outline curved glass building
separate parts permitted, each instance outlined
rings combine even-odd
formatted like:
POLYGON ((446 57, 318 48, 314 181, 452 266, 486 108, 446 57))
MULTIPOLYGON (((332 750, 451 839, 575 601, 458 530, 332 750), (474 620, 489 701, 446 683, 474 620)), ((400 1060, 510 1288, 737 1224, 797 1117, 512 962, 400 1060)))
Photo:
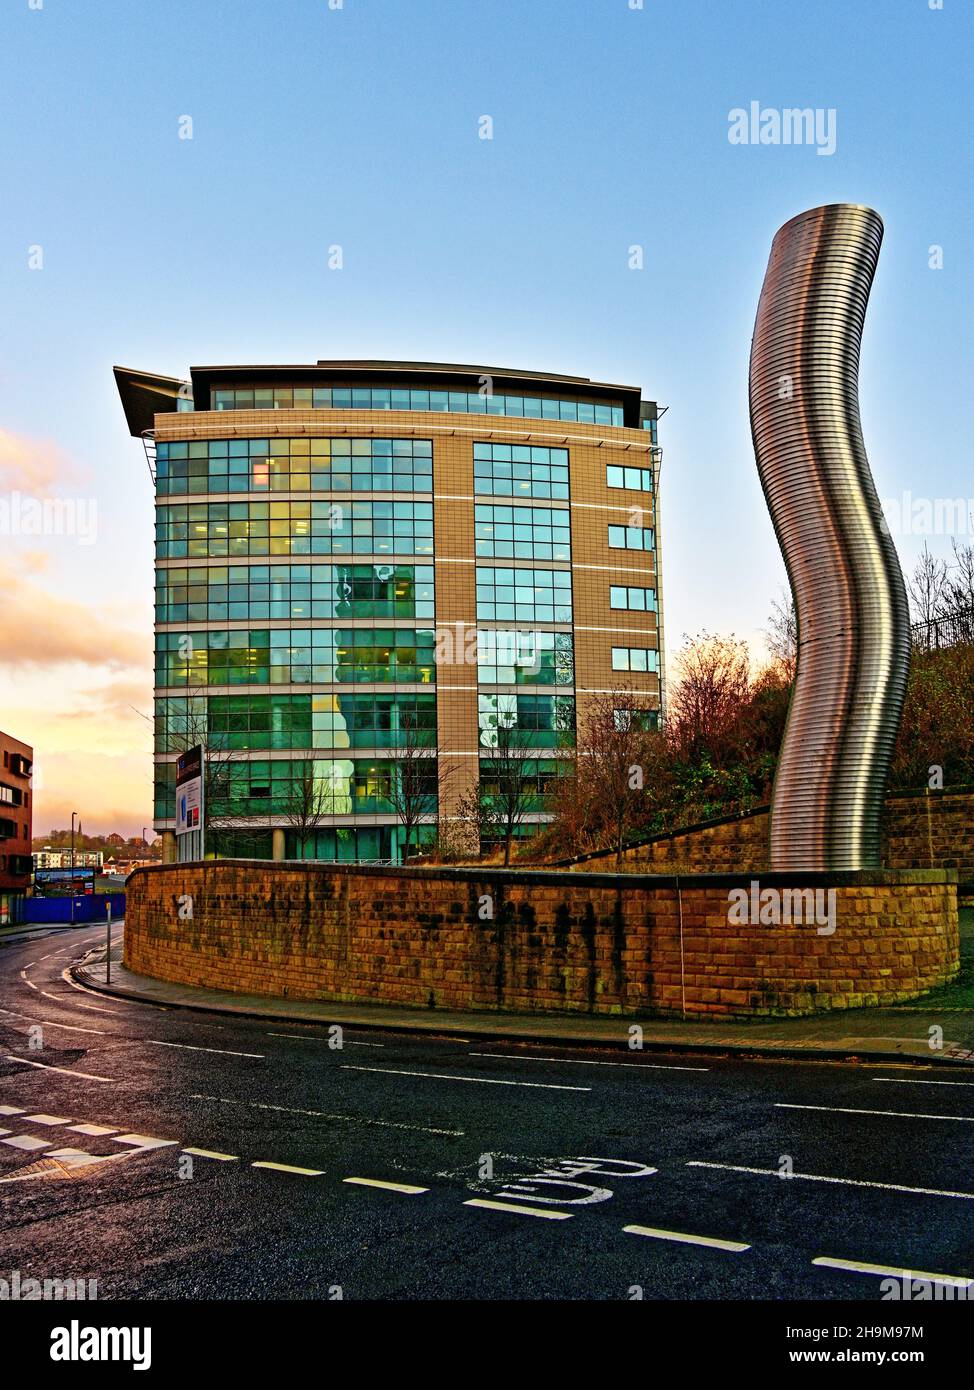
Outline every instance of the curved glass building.
POLYGON ((324 361, 304 366, 194 367, 187 381, 121 368, 114 369, 130 433, 144 441, 156 490, 155 828, 167 838, 175 823, 175 765, 179 752, 197 742, 207 746, 207 851, 249 857, 396 860, 402 856, 404 820, 421 822, 409 846, 438 822, 449 823, 479 788, 489 797, 501 774, 498 729, 514 729, 532 794, 522 830, 545 819, 545 796, 570 752, 586 700, 634 690, 651 721, 661 704, 662 614, 659 563, 657 406, 634 388, 557 375, 428 363, 324 361), (412 791, 409 814, 401 806, 404 780, 412 791))

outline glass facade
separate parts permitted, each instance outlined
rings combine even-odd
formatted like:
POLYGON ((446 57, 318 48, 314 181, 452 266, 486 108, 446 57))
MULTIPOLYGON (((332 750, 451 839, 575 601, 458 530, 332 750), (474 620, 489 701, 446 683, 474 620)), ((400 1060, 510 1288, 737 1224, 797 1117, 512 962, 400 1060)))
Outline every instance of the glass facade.
POLYGON ((436 730, 436 695, 404 691, 389 693, 340 692, 296 694, 259 694, 159 697, 155 703, 155 748, 158 753, 178 752, 199 738, 213 749, 225 751, 398 748, 409 740, 421 746, 434 746, 436 730))
POLYGON ((479 743, 484 748, 496 748, 498 724, 517 731, 520 741, 532 748, 569 748, 575 744, 575 698, 567 695, 535 695, 495 693, 478 695, 479 743))
POLYGON ((565 500, 569 499, 569 455, 566 449, 524 445, 489 443, 473 444, 474 472, 474 489, 477 494, 484 495, 565 500))
POLYGON ((477 635, 478 680, 482 684, 510 684, 515 685, 570 686, 574 684, 573 639, 571 633, 527 630, 480 629, 477 635))
POLYGON ((433 555, 433 502, 381 500, 281 501, 204 502, 160 505, 157 509, 156 532, 156 555, 157 559, 212 558, 282 555, 433 555))
POLYGON ((569 570, 513 569, 478 566, 476 573, 477 620, 512 621, 526 624, 552 622, 567 623, 572 622, 572 593, 571 574, 569 570))
POLYGON ((216 411, 248 409, 343 409, 450 412, 601 424, 618 427, 623 425, 623 407, 619 404, 608 404, 553 397, 528 397, 490 393, 390 387, 291 386, 216 387, 212 393, 212 409, 216 411))
POLYGON ((433 629, 336 629, 289 629, 246 629, 212 630, 189 633, 167 632, 156 634, 156 685, 161 688, 236 685, 367 683, 409 683, 430 684, 436 681, 433 629))
POLYGON ((434 566, 391 564, 287 564, 272 565, 205 566, 158 568, 156 576, 156 616, 159 623, 308 619, 434 619, 434 566))
POLYGON ((514 558, 532 560, 571 561, 570 531, 570 513, 568 508, 555 509, 529 506, 503 506, 478 503, 475 507, 475 525, 476 553, 478 557, 514 558))
POLYGON ((156 488, 158 497, 182 494, 291 491, 387 491, 432 492, 432 443, 428 440, 396 439, 275 439, 262 438, 158 443, 156 447, 156 488))
MULTIPOLYGON (((564 765, 553 759, 536 759, 526 758, 518 769, 519 780, 523 773, 526 792, 526 808, 529 813, 547 810, 548 800, 555 787, 558 778, 564 771, 564 765)), ((482 757, 480 763, 480 785, 482 794, 487 798, 497 800, 503 805, 503 790, 506 778, 510 776, 506 761, 482 757)))

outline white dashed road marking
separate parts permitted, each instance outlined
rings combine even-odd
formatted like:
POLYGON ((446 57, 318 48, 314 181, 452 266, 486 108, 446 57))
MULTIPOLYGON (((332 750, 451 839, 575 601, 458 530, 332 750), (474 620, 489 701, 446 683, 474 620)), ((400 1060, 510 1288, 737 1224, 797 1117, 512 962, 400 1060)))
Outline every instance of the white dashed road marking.
POLYGON ((624 1232, 641 1236, 659 1239, 672 1242, 704 1246, 737 1253, 744 1252, 751 1248, 748 1244, 721 1239, 642 1226, 633 1224, 623 1227, 624 1232))
POLYGON ((455 1137, 464 1137, 465 1132, 461 1130, 439 1128, 399 1121, 387 1121, 365 1116, 349 1115, 275 1105, 264 1103, 240 1101, 207 1095, 191 1094, 190 1099, 205 1100, 227 1105, 246 1105, 250 1108, 280 1113, 295 1114, 372 1127, 382 1127, 455 1137))
POLYGON ((316 1170, 268 1161, 257 1161, 250 1164, 254 1168, 265 1169, 307 1176, 322 1176, 325 1170, 316 1170))
POLYGON ((387 1074, 481 1084, 526 1087, 536 1089, 552 1089, 556 1090, 589 1092, 592 1088, 578 1086, 558 1085, 550 1083, 536 1083, 465 1076, 409 1071, 387 1068, 356 1066, 344 1064, 342 1069, 383 1073, 387 1074))
POLYGON ((812 1265, 846 1271, 923 1280, 932 1283, 959 1288, 974 1288, 974 1279, 964 1276, 956 1276, 932 1273, 827 1257, 817 1257, 812 1260, 812 1265))
POLYGON ((688 1161, 686 1166, 762 1176, 775 1177, 779 1182, 808 1181, 900 1192, 915 1195, 927 1195, 966 1200, 974 1200, 974 1192, 951 1191, 856 1179, 793 1172, 784 1178, 780 1169, 766 1169, 737 1165, 723 1164, 706 1161, 688 1161))
POLYGON ((404 1194, 420 1194, 428 1192, 429 1188, 415 1185, 358 1177, 348 1177, 343 1179, 344 1183, 388 1190, 404 1194))
POLYGON ((908 1084, 973 1087, 974 1081, 965 1082, 959 1081, 942 1081, 908 1078, 872 1077, 873 1082, 880 1082, 898 1084, 908 1084))
POLYGON ((554 1210, 548 1210, 510 1203, 485 1199, 471 1199, 464 1202, 465 1206, 506 1212, 551 1220, 559 1220, 570 1219, 573 1214, 554 1210))
POLYGON ((469 1056, 510 1060, 568 1064, 569 1065, 581 1065, 674 1071, 709 1072, 709 1068, 662 1064, 613 1062, 609 1061, 513 1054, 502 1054, 471 1052, 469 1056))
POLYGON ((964 1122, 974 1122, 974 1117, 970 1117, 906 1112, 890 1112, 879 1110, 854 1108, 850 1107, 836 1107, 781 1103, 776 1103, 774 1108, 782 1108, 822 1112, 852 1114, 900 1118, 907 1118, 964 1122))
POLYGON ((83 1123, 69 1126, 69 1130, 91 1137, 97 1137, 114 1134, 118 1133, 118 1128, 114 1127, 90 1123, 83 1123))
POLYGON ((27 1122, 49 1126, 55 1126, 68 1125, 70 1117, 59 1117, 42 1113, 40 1114, 25 1115, 23 1122, 27 1122))
POLYGON ((264 1059, 264 1054, 255 1054, 224 1049, 211 1048, 150 1039, 146 1039, 145 1042, 155 1045, 193 1051, 259 1059, 264 1059))
POLYGON ((102 1082, 113 1082, 117 1079, 54 1066, 36 1062, 10 1055, 6 1055, 5 1060, 19 1063, 24 1065, 90 1080, 102 1082))
POLYGON ((0 1105, 0 1115, 9 1116, 14 1116, 24 1114, 25 1109, 8 1105, 0 1105))
POLYGON ((192 1147, 185 1147, 180 1152, 194 1156, 224 1162, 239 1161, 239 1156, 233 1155, 192 1147))

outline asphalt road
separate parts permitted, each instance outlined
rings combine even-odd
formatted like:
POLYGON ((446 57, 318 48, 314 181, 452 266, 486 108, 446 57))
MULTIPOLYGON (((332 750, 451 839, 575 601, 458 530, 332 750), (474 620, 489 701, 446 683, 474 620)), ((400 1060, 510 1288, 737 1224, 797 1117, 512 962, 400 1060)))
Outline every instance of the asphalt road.
POLYGON ((161 1009, 83 991, 63 973, 104 935, 95 928, 55 933, 0 949, 0 1277, 97 1279, 99 1298, 364 1299, 861 1299, 881 1307, 883 1275, 820 1260, 974 1280, 974 1070, 729 1060, 441 1038, 347 1029, 335 1048, 326 1029, 161 1009))

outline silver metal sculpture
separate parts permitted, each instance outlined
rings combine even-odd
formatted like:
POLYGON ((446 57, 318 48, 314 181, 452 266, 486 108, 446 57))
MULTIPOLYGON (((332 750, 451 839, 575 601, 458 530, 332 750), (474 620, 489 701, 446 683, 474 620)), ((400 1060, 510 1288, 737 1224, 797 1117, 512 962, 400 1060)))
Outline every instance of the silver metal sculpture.
POLYGON ((858 363, 865 312, 884 231, 879 214, 862 205, 838 204, 814 208, 788 221, 776 234, 760 298, 751 350, 749 391, 752 434, 760 478, 784 559, 797 609, 799 641, 796 678, 774 786, 771 816, 771 866, 772 870, 866 869, 880 866, 881 815, 890 762, 902 711, 909 665, 909 618, 905 589, 896 551, 885 525, 862 438, 858 402, 858 363))

